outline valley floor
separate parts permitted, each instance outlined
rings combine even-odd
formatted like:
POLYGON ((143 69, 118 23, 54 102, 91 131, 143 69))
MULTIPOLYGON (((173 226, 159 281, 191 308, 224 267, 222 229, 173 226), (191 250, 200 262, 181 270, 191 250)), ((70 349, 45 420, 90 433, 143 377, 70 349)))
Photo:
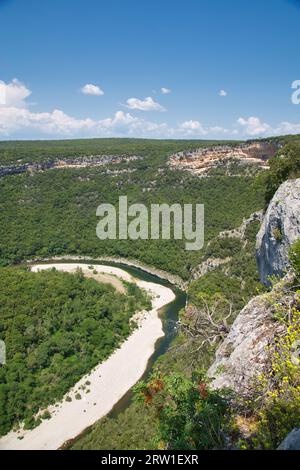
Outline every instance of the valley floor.
POLYGON ((172 290, 164 286, 136 279, 122 269, 110 266, 96 265, 92 270, 88 268, 88 264, 77 263, 38 264, 32 267, 33 271, 53 268, 64 271, 73 272, 80 268, 84 275, 97 278, 100 274, 118 278, 128 282, 134 282, 140 287, 148 291, 152 298, 152 310, 148 312, 142 312, 135 318, 139 326, 126 341, 104 362, 100 364, 89 374, 84 377, 67 393, 62 402, 48 407, 52 417, 48 420, 44 420, 36 429, 25 431, 26 430, 12 431, 0 439, 0 449, 33 449, 50 450, 57 449, 67 441, 76 437, 85 429, 107 414, 132 386, 138 381, 145 371, 149 359, 154 351, 156 341, 164 335, 161 320, 158 313, 160 309, 174 300, 175 296, 172 290))

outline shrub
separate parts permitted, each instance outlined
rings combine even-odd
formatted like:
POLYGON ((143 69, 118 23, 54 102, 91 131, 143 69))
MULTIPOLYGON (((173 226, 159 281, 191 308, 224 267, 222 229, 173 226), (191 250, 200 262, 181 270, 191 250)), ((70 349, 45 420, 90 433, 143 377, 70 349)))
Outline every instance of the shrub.
POLYGON ((223 431, 228 421, 228 395, 224 392, 211 390, 204 376, 200 373, 194 373, 190 380, 179 373, 164 377, 159 374, 153 376, 149 383, 140 382, 135 388, 135 392, 139 400, 143 401, 146 406, 154 407, 159 423, 156 439, 159 448, 179 450, 192 449, 202 450, 220 448, 224 447, 223 431))
POLYGON ((292 266, 294 269, 297 277, 299 278, 300 276, 300 240, 299 240, 291 247, 290 252, 290 259, 292 266))
POLYGON ((283 235, 281 229, 278 227, 273 229, 272 234, 276 241, 281 242, 283 238, 283 235))
POLYGON ((266 203, 268 203, 271 199, 280 185, 286 180, 291 179, 298 178, 300 175, 300 144, 297 142, 293 142, 284 146, 276 156, 270 159, 269 163, 270 165, 270 170, 264 175, 258 177, 265 179, 265 185, 266 189, 265 196, 266 203))
POLYGON ((45 419, 47 420, 51 418, 51 412, 50 414, 49 410, 45 410, 43 414, 41 415, 41 419, 45 419))

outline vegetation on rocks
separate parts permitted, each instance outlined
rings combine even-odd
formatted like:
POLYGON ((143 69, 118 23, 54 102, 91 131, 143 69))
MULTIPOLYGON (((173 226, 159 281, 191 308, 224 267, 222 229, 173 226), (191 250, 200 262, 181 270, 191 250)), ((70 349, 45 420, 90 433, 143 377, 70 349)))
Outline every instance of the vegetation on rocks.
POLYGON ((291 248, 290 253, 290 258, 292 266, 295 272, 297 278, 300 282, 300 240, 296 241, 291 248))
POLYGON ((238 443, 242 448, 257 449, 276 449, 294 427, 299 427, 300 415, 300 361, 299 357, 300 335, 300 293, 297 282, 293 285, 285 286, 281 294, 277 293, 274 306, 274 316, 278 322, 282 323, 282 334, 276 336, 268 347, 268 361, 262 373, 255 377, 248 395, 248 399, 239 400, 240 411, 248 418, 244 420, 244 426, 248 427, 247 437, 245 434, 238 443))
POLYGON ((204 450, 220 448, 224 447, 224 435, 223 431, 228 421, 228 401, 229 397, 226 392, 214 391, 209 388, 203 374, 194 372, 190 379, 180 374, 173 374, 165 377, 159 375, 153 376, 148 383, 140 382, 136 387, 136 396, 145 403, 145 405, 154 409, 159 421, 158 432, 155 437, 156 447, 163 449, 188 450, 204 450))
POLYGON ((268 204, 279 187, 283 182, 289 179, 300 178, 300 139, 294 138, 283 146, 278 152, 276 156, 270 159, 270 170, 265 174, 259 176, 258 178, 263 180, 263 184, 266 186, 265 195, 266 203, 268 204))

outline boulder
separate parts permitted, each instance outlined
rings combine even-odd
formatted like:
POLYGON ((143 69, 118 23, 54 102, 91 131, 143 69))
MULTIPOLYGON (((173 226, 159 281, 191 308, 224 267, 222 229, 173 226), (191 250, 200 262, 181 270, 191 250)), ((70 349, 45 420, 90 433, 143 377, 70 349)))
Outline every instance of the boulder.
POLYGON ((288 434, 288 435, 280 445, 277 450, 300 450, 300 428, 295 428, 292 432, 288 434))

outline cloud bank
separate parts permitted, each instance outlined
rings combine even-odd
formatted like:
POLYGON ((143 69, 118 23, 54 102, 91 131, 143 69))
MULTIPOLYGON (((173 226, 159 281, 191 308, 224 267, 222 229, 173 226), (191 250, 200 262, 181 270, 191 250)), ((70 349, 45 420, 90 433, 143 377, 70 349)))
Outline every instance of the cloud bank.
MULTIPOLYGON (((10 83, 0 82, 0 94, 2 98, 0 102, 0 139, 6 139, 19 137, 30 138, 37 135, 39 138, 88 137, 128 136, 133 137, 170 138, 253 138, 284 134, 295 134, 300 133, 300 123, 292 123, 285 120, 274 126, 255 116, 245 117, 239 117, 230 129, 218 125, 206 126, 200 121, 191 119, 180 122, 175 126, 171 126, 165 122, 154 122, 128 112, 121 110, 116 111, 114 115, 105 119, 96 120, 91 118, 79 119, 70 115, 59 109, 43 112, 32 111, 27 100, 31 95, 31 90, 18 80, 14 79, 10 83)), ((144 100, 133 98, 127 100, 127 107, 132 111, 161 111, 161 105, 149 97, 144 100)))

